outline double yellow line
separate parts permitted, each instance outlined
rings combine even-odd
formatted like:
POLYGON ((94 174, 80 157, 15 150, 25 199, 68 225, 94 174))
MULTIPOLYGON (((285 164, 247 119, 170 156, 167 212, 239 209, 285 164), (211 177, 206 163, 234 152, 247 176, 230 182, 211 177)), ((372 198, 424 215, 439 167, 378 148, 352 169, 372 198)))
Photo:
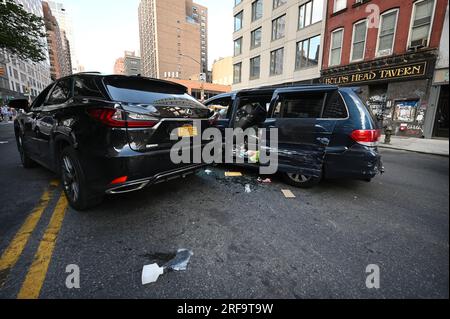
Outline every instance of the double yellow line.
MULTIPOLYGON (((51 219, 45 232, 41 240, 32 264, 29 269, 21 288, 17 298, 22 299, 37 299, 39 295, 47 273, 48 268, 56 242, 68 205, 64 192, 60 197, 54 209, 51 219)), ((38 204, 27 218, 13 239, 0 258, 0 289, 2 288, 10 271, 18 261, 42 215, 48 206, 59 183, 54 180, 50 185, 49 189, 45 190, 38 204)))

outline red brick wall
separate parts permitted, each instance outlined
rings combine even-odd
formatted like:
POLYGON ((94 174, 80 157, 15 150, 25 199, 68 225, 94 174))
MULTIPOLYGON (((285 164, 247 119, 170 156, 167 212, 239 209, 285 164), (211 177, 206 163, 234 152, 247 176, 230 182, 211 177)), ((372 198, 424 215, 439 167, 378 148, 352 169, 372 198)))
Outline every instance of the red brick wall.
MULTIPOLYGON (((350 56, 353 31, 353 24, 358 21, 368 17, 369 13, 364 12, 369 4, 375 4, 379 6, 381 14, 391 9, 399 8, 397 30, 394 47, 394 55, 402 54, 407 52, 407 44, 410 24, 414 0, 371 0, 364 4, 354 8, 352 6, 356 0, 347 0, 347 9, 341 13, 333 14, 334 0, 328 0, 328 7, 326 29, 325 34, 323 67, 325 70, 328 66, 329 60, 330 40, 331 32, 339 28, 344 28, 344 37, 341 61, 341 65, 345 65, 350 63, 350 56)), ((435 48, 439 47, 445 13, 448 2, 448 0, 437 0, 429 48, 435 48)), ((378 28, 368 28, 365 56, 364 60, 369 61, 374 59, 377 42, 378 28)))

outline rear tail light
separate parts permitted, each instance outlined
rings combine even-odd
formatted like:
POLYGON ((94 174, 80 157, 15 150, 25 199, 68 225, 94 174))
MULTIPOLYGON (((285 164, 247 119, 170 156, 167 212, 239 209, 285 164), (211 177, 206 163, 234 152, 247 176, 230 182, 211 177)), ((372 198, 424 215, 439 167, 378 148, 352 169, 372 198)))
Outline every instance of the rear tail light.
POLYGON ((124 128, 127 127, 133 128, 148 127, 153 127, 159 122, 152 117, 145 115, 131 112, 127 112, 117 109, 105 108, 89 109, 88 111, 89 115, 95 119, 110 127, 124 128))
POLYGON ((356 130, 352 132, 351 137, 357 143, 365 146, 374 147, 378 146, 381 136, 381 130, 356 130))

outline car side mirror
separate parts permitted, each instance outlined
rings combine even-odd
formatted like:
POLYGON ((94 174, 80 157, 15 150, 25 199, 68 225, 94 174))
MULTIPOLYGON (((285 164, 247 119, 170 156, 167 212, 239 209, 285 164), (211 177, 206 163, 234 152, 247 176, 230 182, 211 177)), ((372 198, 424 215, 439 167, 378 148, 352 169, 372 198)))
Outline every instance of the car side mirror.
POLYGON ((17 100, 13 100, 9 101, 8 106, 9 107, 18 110, 22 109, 23 110, 27 113, 30 111, 30 105, 28 100, 26 99, 15 99, 17 100))

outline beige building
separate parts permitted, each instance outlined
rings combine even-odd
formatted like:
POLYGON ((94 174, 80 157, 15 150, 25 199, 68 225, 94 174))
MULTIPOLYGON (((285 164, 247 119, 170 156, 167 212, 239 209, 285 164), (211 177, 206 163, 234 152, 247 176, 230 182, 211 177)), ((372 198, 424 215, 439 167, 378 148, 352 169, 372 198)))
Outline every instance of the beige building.
POLYGON ((326 5, 324 0, 237 0, 234 9, 234 28, 233 89, 239 89, 270 85, 290 83, 309 83, 318 81, 320 77, 320 68, 322 59, 323 35, 325 24, 326 5))
POLYGON ((233 57, 229 57, 221 58, 215 61, 212 66, 212 81, 214 84, 227 85, 232 85, 233 81, 233 57))
POLYGON ((208 65, 207 36, 208 27, 207 22, 208 12, 206 7, 197 4, 190 0, 141 0, 139 7, 139 18, 141 53, 142 58, 141 65, 143 75, 156 78, 165 78, 188 79, 195 74, 206 73, 208 65))

